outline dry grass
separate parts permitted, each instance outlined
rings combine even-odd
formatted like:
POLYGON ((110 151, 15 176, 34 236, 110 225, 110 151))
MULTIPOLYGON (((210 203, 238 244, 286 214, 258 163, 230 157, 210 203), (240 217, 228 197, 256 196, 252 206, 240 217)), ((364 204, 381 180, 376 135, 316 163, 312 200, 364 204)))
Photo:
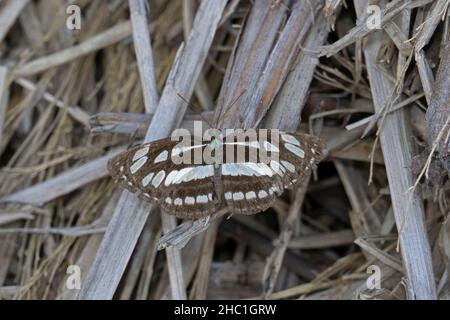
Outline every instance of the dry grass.
POLYGON ((0 299, 215 299, 219 298, 326 299, 450 299, 450 282, 449 161, 450 51, 448 0, 381 1, 381 30, 367 28, 366 0, 281 1, 193 0, 151 1, 150 7, 145 0, 76 1, 82 12, 81 30, 66 29, 66 2, 55 0, 26 1, 8 0, 0 4, 0 299), (194 237, 182 250, 172 246, 158 252, 159 238, 182 223, 116 186, 107 175, 106 160, 132 143, 166 137, 176 127, 192 128, 192 121, 204 118, 222 128, 256 126, 308 132, 321 136, 327 143, 327 156, 317 171, 296 189, 285 193, 269 211, 260 214, 211 220, 208 229, 194 237), (70 264, 81 268, 81 290, 70 290, 66 285, 70 264), (381 288, 367 288, 368 268, 374 265, 381 271, 381 288), (177 93, 192 102, 190 110, 177 93))

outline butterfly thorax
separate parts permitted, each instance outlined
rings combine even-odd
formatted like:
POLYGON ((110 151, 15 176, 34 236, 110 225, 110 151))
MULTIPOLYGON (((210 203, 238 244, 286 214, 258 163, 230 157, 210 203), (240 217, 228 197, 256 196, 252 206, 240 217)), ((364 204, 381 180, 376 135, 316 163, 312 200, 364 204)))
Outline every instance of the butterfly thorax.
POLYGON ((216 138, 214 138, 211 143, 211 146, 213 155, 213 159, 215 159, 214 164, 214 174, 213 179, 214 189, 214 193, 213 197, 214 201, 217 201, 217 205, 220 207, 224 206, 223 192, 222 175, 221 161, 218 161, 218 159, 221 159, 222 147, 222 141, 216 138))

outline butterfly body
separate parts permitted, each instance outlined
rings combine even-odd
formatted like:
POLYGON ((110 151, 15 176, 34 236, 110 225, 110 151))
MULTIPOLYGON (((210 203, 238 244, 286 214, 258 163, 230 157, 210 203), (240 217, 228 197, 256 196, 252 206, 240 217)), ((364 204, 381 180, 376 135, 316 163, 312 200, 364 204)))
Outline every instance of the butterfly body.
POLYGON ((240 139, 237 132, 232 134, 206 141, 198 138, 189 139, 187 144, 180 146, 180 142, 169 138, 138 145, 110 159, 108 163, 108 169, 112 177, 122 186, 147 201, 158 204, 165 212, 181 218, 196 219, 211 215, 224 207, 228 207, 231 213, 252 214, 263 211, 272 206, 276 198, 283 190, 299 183, 310 170, 314 169, 321 159, 324 146, 319 138, 304 134, 282 132, 277 130, 267 130, 267 135, 256 133, 253 139, 240 139))

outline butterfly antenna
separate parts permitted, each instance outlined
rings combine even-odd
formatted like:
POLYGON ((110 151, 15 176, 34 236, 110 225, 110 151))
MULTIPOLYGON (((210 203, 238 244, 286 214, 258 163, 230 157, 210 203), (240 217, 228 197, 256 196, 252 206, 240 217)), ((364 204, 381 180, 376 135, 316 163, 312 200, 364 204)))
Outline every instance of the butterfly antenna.
POLYGON ((229 107, 226 108, 224 113, 222 114, 225 115, 226 115, 236 103, 244 94, 246 91, 246 89, 244 89, 232 102, 229 107))
MULTIPOLYGON (((197 107, 191 103, 186 99, 178 92, 177 91, 177 96, 186 103, 188 107, 190 107, 191 110, 195 112, 194 107, 197 107)), ((199 114, 202 120, 203 121, 208 124, 211 128, 213 128, 212 124, 203 116, 201 112, 199 114)))
POLYGON ((137 136, 137 135, 139 128, 135 128, 129 137, 129 141, 128 142, 126 150, 127 148, 127 150, 131 148, 133 145, 133 143, 135 139, 137 136))
POLYGON ((234 100, 230 106, 230 108, 243 96, 246 91, 246 89, 245 89, 238 95, 240 96, 237 96, 235 100, 234 100))

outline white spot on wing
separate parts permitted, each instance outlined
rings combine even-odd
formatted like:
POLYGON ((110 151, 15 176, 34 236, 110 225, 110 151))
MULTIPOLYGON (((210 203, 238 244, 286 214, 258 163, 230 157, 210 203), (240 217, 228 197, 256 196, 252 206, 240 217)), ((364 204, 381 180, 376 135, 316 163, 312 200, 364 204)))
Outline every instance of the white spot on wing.
POLYGON ((174 200, 174 204, 178 206, 182 205, 183 202, 181 198, 177 198, 174 200))
POLYGON ((195 198, 190 196, 187 196, 185 199, 185 203, 189 205, 194 205, 195 203, 195 198))
POLYGON ((165 186, 168 186, 173 183, 173 180, 177 175, 179 171, 178 170, 174 170, 170 172, 167 176, 164 183, 165 186))
POLYGON ((169 151, 165 150, 163 151, 155 158, 154 162, 155 164, 161 162, 166 161, 168 158, 168 152, 169 151))
POLYGON ((230 192, 226 192, 225 195, 224 194, 226 200, 231 200, 232 198, 232 193, 230 192))
POLYGON ((260 147, 260 145, 258 141, 253 141, 247 142, 241 141, 239 142, 226 142, 222 144, 225 146, 232 146, 232 145, 248 147, 259 149, 260 147))
POLYGON ((226 163, 222 165, 222 175, 229 176, 267 176, 271 177, 273 174, 272 170, 264 163, 256 163, 248 162, 246 163, 226 163))
POLYGON ((261 199, 266 198, 268 195, 266 191, 264 190, 260 190, 258 193, 258 197, 261 199))
POLYGON ((270 162, 270 166, 274 172, 276 172, 278 175, 283 176, 285 172, 284 167, 280 165, 280 163, 276 161, 272 160, 270 162))
POLYGON ((160 170, 157 175, 153 178, 152 183, 152 184, 155 188, 159 187, 160 183, 161 183, 165 176, 165 172, 164 170, 160 170))
POLYGON ((244 198, 244 194, 241 192, 236 192, 234 193, 233 194, 233 200, 243 200, 244 198))
POLYGON ((295 166, 289 162, 284 160, 281 160, 282 165, 288 170, 293 173, 295 173, 295 166))
POLYGON ((214 169, 213 165, 206 165, 202 166, 199 166, 195 167, 194 172, 195 172, 194 179, 195 180, 202 179, 213 176, 214 174, 214 169))
POLYGON ((175 170, 169 173, 165 182, 165 186, 169 186, 171 184, 179 184, 183 182, 187 182, 192 180, 196 180, 203 179, 207 177, 213 176, 214 173, 214 169, 213 165, 206 165, 204 166, 200 166, 184 168, 179 171, 175 170))
POLYGON ((278 186, 273 186, 269 189, 269 193, 271 194, 275 193, 279 193, 280 192, 280 188, 279 190, 278 186))
POLYGON ((208 198, 207 195, 198 195, 196 198, 196 202, 199 203, 206 203, 208 202, 208 198))
POLYGON ((147 154, 149 150, 149 149, 148 145, 147 147, 144 147, 140 149, 135 153, 133 158, 132 161, 135 161, 139 159, 147 154))
POLYGON ((149 184, 152 179, 154 175, 153 171, 152 173, 150 173, 143 178, 142 181, 142 185, 145 187, 149 184))
POLYGON ((249 200, 252 199, 256 198, 256 193, 254 191, 250 191, 245 194, 245 198, 249 200))
POLYGON ((267 141, 264 141, 263 143, 264 147, 267 151, 274 152, 279 152, 279 150, 276 146, 271 143, 267 141))
POLYGON ((273 176, 273 172, 266 163, 245 163, 246 166, 261 176, 269 176, 269 177, 273 176))
POLYGON ((291 152, 297 156, 301 158, 304 158, 305 155, 303 150, 300 148, 296 146, 289 143, 286 143, 285 145, 286 149, 287 149, 291 152))
POLYGON ((257 141, 250 141, 249 143, 249 147, 251 147, 259 149, 260 147, 260 143, 257 141))
POLYGON ((236 176, 243 175, 244 170, 241 170, 241 164, 235 163, 225 163, 223 164, 222 165, 222 175, 236 176))
POLYGON ((145 156, 140 158, 135 162, 133 164, 130 168, 131 173, 133 174, 137 172, 145 163, 147 161, 147 157, 145 156))
POLYGON ((295 145, 300 146, 300 142, 293 136, 288 134, 282 134, 281 136, 283 140, 284 141, 291 144, 295 145))
POLYGON ((184 181, 184 178, 190 177, 193 175, 194 167, 187 167, 189 168, 184 168, 177 172, 177 173, 172 179, 172 183, 174 184, 178 184, 184 181))
POLYGON ((185 152, 188 151, 198 148, 201 148, 207 145, 205 144, 200 144, 202 145, 197 145, 181 147, 177 147, 172 149, 171 153, 171 157, 175 157, 180 155, 185 152))
POLYGON ((172 199, 170 197, 166 197, 165 202, 169 204, 172 204, 172 199))

